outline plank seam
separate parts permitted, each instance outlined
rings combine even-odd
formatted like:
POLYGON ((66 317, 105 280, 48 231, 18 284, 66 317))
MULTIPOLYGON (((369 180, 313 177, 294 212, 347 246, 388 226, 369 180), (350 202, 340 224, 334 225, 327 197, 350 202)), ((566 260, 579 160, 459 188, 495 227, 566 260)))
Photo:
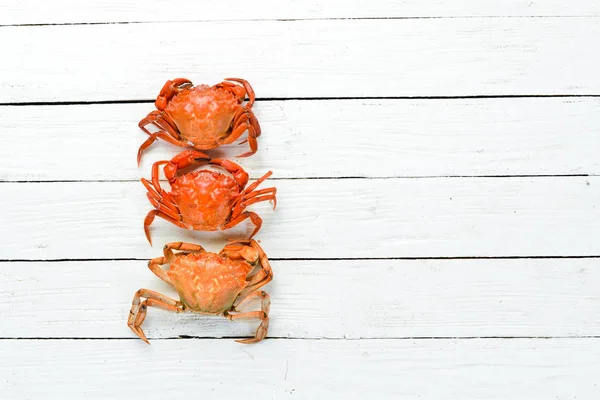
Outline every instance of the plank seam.
MULTIPOLYGON (((599 98, 600 94, 500 94, 493 95, 470 95, 448 96, 352 96, 330 97, 272 97, 256 98, 256 102, 285 101, 325 101, 348 100, 457 100, 480 99, 496 99, 543 98, 599 98)), ((150 104, 155 102, 155 99, 134 99, 132 100, 100 100, 78 101, 50 101, 28 102, 0 102, 0 106, 59 106, 82 105, 126 104, 150 104)))
MULTIPOLYGON (((517 174, 513 175, 443 175, 385 176, 380 177, 376 176, 345 176, 305 177, 286 177, 282 178, 274 177, 270 177, 268 181, 308 180, 379 180, 402 179, 419 179, 474 178, 568 178, 593 177, 600 176, 600 174, 541 174, 537 175, 533 174, 517 174)), ((103 179, 97 180, 91 179, 89 180, 0 180, 0 184, 5 183, 41 184, 50 183, 129 183, 140 181, 138 179, 121 179, 113 180, 103 179)), ((259 177, 250 177, 253 180, 259 177)), ((167 182, 162 179, 161 182, 167 182)))
POLYGON ((489 15, 439 16, 392 16, 385 17, 381 16, 367 17, 332 17, 310 18, 271 18, 235 19, 189 20, 141 21, 110 21, 88 22, 39 23, 0 24, 0 27, 42 27, 65 26, 108 25, 149 24, 190 23, 211 23, 234 22, 291 22, 314 21, 341 21, 356 20, 360 21, 369 20, 420 20, 465 19, 523 19, 542 18, 546 19, 551 18, 597 18, 600 16, 593 13, 589 15, 489 15))
MULTIPOLYGON (((427 260, 511 260, 534 259, 599 259, 600 255, 537 255, 535 256, 454 256, 410 257, 357 257, 305 258, 285 258, 269 257, 269 261, 358 261, 381 260, 404 260, 408 261, 427 260)), ((0 259, 0 263, 14 263, 18 262, 27 263, 33 263, 46 262, 50 263, 67 262, 95 262, 128 261, 148 261, 148 258, 74 258, 70 259, 63 258, 59 259, 0 259)))
MULTIPOLYGON (((281 337, 268 337, 263 340, 302 340, 343 341, 378 340, 495 340, 499 339, 514 340, 537 340, 542 339, 546 340, 555 339, 600 339, 600 335, 585 335, 583 336, 446 336, 436 336, 378 337, 374 337, 346 338, 348 337, 332 338, 323 337, 321 338, 281 337)), ((107 340, 126 340, 139 341, 140 339, 136 337, 0 337, 0 341, 22 341, 45 340, 68 341, 66 340, 78 341, 107 340)), ((222 336, 218 337, 181 335, 176 337, 165 337, 155 338, 149 337, 148 339, 152 341, 185 340, 201 340, 205 339, 212 340, 228 340, 238 339, 243 336, 222 336)))

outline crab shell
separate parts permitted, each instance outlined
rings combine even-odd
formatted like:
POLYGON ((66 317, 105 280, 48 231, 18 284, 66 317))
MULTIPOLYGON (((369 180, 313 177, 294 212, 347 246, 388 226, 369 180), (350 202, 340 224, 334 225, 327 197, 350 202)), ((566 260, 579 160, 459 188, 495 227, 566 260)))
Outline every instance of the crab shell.
POLYGON ((199 253, 177 254, 174 260, 170 263, 170 268, 167 272, 184 306, 194 312, 205 314, 218 314, 231 309, 237 297, 247 284, 246 278, 248 274, 254 267, 258 261, 258 254, 253 248, 255 261, 252 265, 245 260, 233 260, 224 255, 219 255, 212 253, 199 253))
POLYGON ((215 231, 223 228, 230 220, 233 206, 240 196, 242 188, 231 177, 216 171, 204 170, 198 170, 175 178, 171 183, 171 190, 170 195, 179 209, 182 219, 190 229, 206 231, 215 231))
POLYGON ((201 85, 184 90, 175 96, 168 102, 164 112, 173 120, 179 131, 181 138, 190 142, 197 148, 203 150, 214 149, 228 134, 235 114, 244 98, 244 93, 240 98, 232 91, 205 85, 201 85))

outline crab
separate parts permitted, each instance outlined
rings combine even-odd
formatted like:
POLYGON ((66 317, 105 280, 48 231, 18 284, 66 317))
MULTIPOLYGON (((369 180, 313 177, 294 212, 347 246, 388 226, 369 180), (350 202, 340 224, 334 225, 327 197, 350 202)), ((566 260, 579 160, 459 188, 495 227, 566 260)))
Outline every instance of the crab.
POLYGON ((252 111, 252 107, 255 101, 255 95, 253 89, 246 80, 237 78, 227 78, 222 82, 213 86, 201 85, 195 87, 190 80, 183 78, 178 78, 166 82, 155 102, 156 109, 139 122, 139 127, 150 136, 139 148, 137 157, 138 165, 140 164, 142 152, 147 148, 158 138, 181 147, 190 146, 198 150, 210 150, 225 144, 234 143, 245 131, 249 131, 247 139, 239 144, 248 143, 251 151, 242 154, 238 157, 245 157, 255 154, 257 150, 257 138, 261 133, 261 129, 257 119, 252 111), (146 127, 151 124, 160 129, 152 134, 146 127), (242 105, 247 94, 250 101, 242 105))
POLYGON ((172 242, 163 247, 164 256, 149 260, 148 267, 155 275, 175 288, 179 296, 179 300, 175 300, 157 292, 147 289, 139 289, 134 296, 128 319, 128 325, 136 335, 149 344, 148 340, 141 327, 146 315, 148 306, 178 313, 189 311, 200 314, 221 315, 231 320, 240 320, 257 319, 261 321, 253 338, 241 339, 235 341, 246 344, 260 342, 268 334, 270 298, 266 292, 258 290, 272 280, 273 273, 266 255, 257 242, 252 240, 230 242, 218 254, 205 251, 200 245, 181 242, 172 242), (239 307, 255 297, 261 299, 261 311, 239 312, 239 307), (166 271, 161 266, 169 263, 169 267, 166 271), (181 251, 175 254, 173 250, 181 251))
POLYGON ((144 230, 148 241, 152 244, 149 228, 155 217, 158 216, 182 228, 203 231, 214 231, 228 229, 249 218, 255 227, 249 239, 258 232, 262 224, 262 220, 256 212, 245 211, 247 206, 267 200, 273 202, 273 210, 276 206, 276 188, 273 187, 259 190, 254 190, 272 174, 271 170, 247 187, 248 175, 239 165, 231 161, 219 159, 212 159, 204 153, 194 150, 185 150, 169 161, 158 161, 153 164, 151 182, 142 177, 141 181, 148 191, 146 196, 155 208, 149 212, 144 221, 144 230), (201 169, 181 174, 177 172, 182 169, 203 164, 210 164, 225 169, 231 176, 213 170, 201 169), (165 163, 164 173, 171 186, 171 193, 161 188, 159 181, 159 167, 165 163))

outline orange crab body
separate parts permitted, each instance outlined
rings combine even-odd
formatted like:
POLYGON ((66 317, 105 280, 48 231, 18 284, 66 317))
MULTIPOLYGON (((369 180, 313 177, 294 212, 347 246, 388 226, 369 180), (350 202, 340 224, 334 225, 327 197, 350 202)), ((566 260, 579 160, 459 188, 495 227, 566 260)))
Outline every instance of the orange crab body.
POLYGON ((170 195, 179 209, 181 217, 193 230, 213 231, 221 229, 228 221, 233 206, 240 195, 240 189, 236 182, 228 176, 214 171, 203 170, 194 172, 175 178, 171 184, 171 191, 170 195))
POLYGON ((199 254, 195 253, 186 254, 173 260, 167 273, 171 279, 183 305, 192 311, 205 314, 218 314, 231 309, 237 296, 246 286, 246 276, 254 267, 245 261, 232 260, 213 253, 204 252, 199 254))
POLYGON ((157 110, 149 113, 147 117, 139 121, 139 127, 150 136, 141 146, 138 152, 138 164, 141 159, 142 152, 158 138, 182 147, 190 146, 200 150, 210 150, 222 145, 232 143, 240 137, 244 132, 248 131, 248 142, 250 146, 250 151, 239 156, 248 156, 254 154, 257 150, 257 138, 261 132, 260 126, 252 110, 255 98, 254 93, 249 83, 243 79, 229 78, 225 81, 213 86, 202 85, 194 86, 190 80, 179 78, 165 84, 155 103, 157 110), (153 125, 160 130, 152 133, 145 127, 153 125), (249 98, 248 104, 242 105, 247 94, 249 98), (232 82, 240 83, 241 86, 232 82))
POLYGON ((233 118, 240 105, 238 98, 232 92, 224 90, 218 90, 202 84, 183 91, 172 98, 163 111, 172 119, 179 131, 181 138, 193 143, 196 148, 206 150, 219 146, 219 141, 226 137, 232 124, 233 118))
POLYGON ((221 315, 232 320, 241 319, 257 319, 261 321, 254 338, 237 341, 244 343, 254 343, 260 341, 266 336, 269 322, 268 314, 270 305, 269 294, 258 290, 270 281, 273 275, 269 262, 262 248, 253 240, 232 242, 217 254, 208 252, 198 245, 179 242, 167 244, 164 248, 164 256, 153 259, 148 264, 151 271, 161 279, 174 287, 179 296, 179 301, 148 289, 139 289, 134 296, 127 324, 143 341, 148 341, 141 327, 146 315, 148 307, 155 307, 178 313, 188 311, 203 314, 221 315), (238 308, 247 301, 257 297, 261 299, 261 311, 239 313, 238 308), (166 271, 161 266, 169 263, 169 267, 166 271), (174 254, 173 250, 181 251, 174 254))
POLYGON ((276 205, 276 188, 254 190, 273 173, 269 172, 246 188, 249 176, 240 166, 228 160, 210 159, 206 154, 190 149, 177 155, 170 161, 161 161, 154 163, 152 171, 152 180, 141 179, 148 191, 147 196, 155 209, 150 211, 144 221, 144 228, 147 239, 151 243, 149 228, 155 217, 158 216, 183 228, 204 231, 212 231, 228 229, 249 218, 256 227, 250 238, 256 234, 261 226, 262 220, 256 213, 244 210, 248 205, 263 201, 273 201, 274 209, 276 205), (198 170, 178 175, 179 170, 192 165, 206 163, 223 168, 231 174, 230 176, 212 170, 198 170), (159 167, 165 163, 164 173, 172 187, 170 192, 165 191, 159 184, 159 167))

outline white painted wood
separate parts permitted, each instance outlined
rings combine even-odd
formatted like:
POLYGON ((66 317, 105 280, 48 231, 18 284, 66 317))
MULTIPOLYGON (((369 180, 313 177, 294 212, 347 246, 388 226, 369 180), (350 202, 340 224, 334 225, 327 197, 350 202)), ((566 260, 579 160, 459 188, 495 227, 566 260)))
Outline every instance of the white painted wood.
POLYGON ((596 339, 523 339, 519 340, 491 339, 485 340, 363 340, 357 341, 271 340, 252 346, 238 344, 228 340, 178 340, 156 341, 150 347, 139 341, 0 340, 0 355, 11 362, 0 363, 0 388, 5 399, 39 398, 51 399, 74 398, 99 399, 161 399, 173 397, 173 393, 191 395, 205 399, 244 398, 249 396, 258 398, 331 399, 343 398, 408 399, 482 399, 491 400, 594 399, 600 397, 600 387, 597 382, 600 341, 596 339))
MULTIPOLYGON (((598 134, 600 123, 600 99, 521 98, 516 99, 272 101, 256 103, 255 110, 264 130, 259 142, 259 151, 254 157, 235 159, 257 179, 268 166, 279 177, 368 177, 474 175, 600 174, 600 142, 598 134)), ((149 173, 150 166, 156 160, 169 159, 182 149, 161 141, 156 143, 145 153, 142 166, 138 168, 135 161, 137 149, 146 137, 136 123, 153 108, 153 104, 111 104, 99 105, 22 107, 18 106, 0 107, 0 131, 7 133, 0 148, 0 180, 136 180, 149 173)), ((232 145, 210 154, 231 158, 241 153, 240 146, 232 145)))
POLYGON ((600 8, 597 2, 590 0, 573 0, 568 3, 558 0, 531 1, 519 0, 504 0, 500 2, 483 2, 475 0, 431 1, 410 0, 401 2, 390 0, 377 0, 366 3, 337 0, 328 0, 296 2, 289 0, 258 0, 251 2, 238 2, 230 0, 215 2, 202 2, 191 0, 164 1, 150 0, 129 0, 125 1, 109 0, 95 0, 82 3, 75 0, 56 0, 51 3, 32 0, 4 0, 0 6, 0 24, 97 23, 106 22, 220 20, 347 18, 357 18, 380 17, 385 18, 406 17, 521 16, 600 16, 600 8))
MULTIPOLYGON (((143 136, 135 124, 153 105, 130 104, 0 107, 0 180, 107 180, 112 182, 0 183, 2 218, 0 259, 137 258, 131 261, 0 262, 0 398, 167 399, 175 395, 206 399, 248 398, 499 399, 597 399, 600 332, 597 258, 534 259, 371 260, 378 257, 599 256, 600 177, 550 178, 422 178, 432 176, 598 174, 599 99, 577 98, 282 101, 258 101, 256 109, 265 130, 258 156, 242 161, 254 178, 273 168, 276 178, 373 177, 394 179, 306 179, 270 181, 279 188, 279 207, 274 213, 264 204, 253 207, 265 220, 258 237, 273 260, 275 279, 267 288, 273 298, 270 338, 255 346, 241 346, 231 339, 173 340, 180 335, 244 337, 251 334, 256 324, 151 310, 145 326, 153 346, 144 345, 124 324, 134 290, 143 286, 173 295, 173 291, 151 274, 144 259, 159 255, 163 243, 174 240, 197 241, 217 251, 226 238, 250 231, 246 225, 222 234, 195 234, 158 220, 153 227, 154 249, 145 242, 141 221, 150 207, 138 178, 147 175, 150 161, 171 156, 177 149, 160 142, 148 154, 141 170, 135 166, 135 152, 143 136), (467 339, 479 337, 538 337, 533 339, 467 339)), ((0 3, 0 25, 141 22, 132 24, 57 26, 0 26, 0 103, 136 100, 153 99, 166 79, 184 75, 198 82, 214 83, 231 74, 249 79, 260 98, 367 97, 599 94, 600 3, 596 1, 398 1, 382 0, 366 3, 332 0, 298 3, 261 0, 240 4, 226 0, 219 3, 93 0, 87 3, 59 0, 50 3, 7 0, 0 3)))
MULTIPOLYGON (((311 258, 482 256, 563 256, 600 254, 597 236, 600 226, 600 177, 583 178, 483 178, 296 180, 270 181, 278 190, 278 209, 272 212, 267 202, 251 206, 263 219, 263 228, 257 235, 272 258, 290 257, 311 258)), ((10 233, 10 240, 0 241, 0 253, 3 259, 34 259, 150 257, 168 241, 195 241, 219 249, 225 238, 249 234, 253 228, 249 223, 228 231, 216 233, 198 233, 179 228, 158 218, 151 229, 157 248, 148 247, 142 228, 144 217, 151 208, 141 182, 87 182, 82 183, 3 183, 0 207, 3 211, 3 230, 10 233)))
MULTIPOLYGON (((271 304, 269 337, 310 338, 367 338, 525 336, 600 336, 600 299, 597 295, 600 279, 597 259, 481 260, 371 260, 333 261, 273 261, 274 280, 264 288, 271 296, 271 304)), ((156 290, 176 299, 177 293, 147 270, 145 261, 102 261, 98 262, 16 263, 0 263, 3 294, 0 298, 0 338, 22 337, 135 338, 125 324, 134 292, 141 288, 156 290)), ((143 326, 150 340, 184 335, 206 337, 252 336, 257 323, 232 322, 221 317, 211 317, 188 314, 174 314, 151 308, 143 326)), ((259 309, 256 303, 246 309, 259 309)))
POLYGON ((1 27, 0 40, 3 45, 3 61, 0 65, 0 102, 68 101, 149 99, 154 97, 167 79, 184 75, 198 83, 213 83, 231 75, 246 78, 253 84, 259 97, 428 96, 566 94, 600 94, 600 55, 593 51, 600 36, 600 18, 531 18, 523 19, 476 19, 347 20, 220 22, 91 25, 26 27, 1 27))

